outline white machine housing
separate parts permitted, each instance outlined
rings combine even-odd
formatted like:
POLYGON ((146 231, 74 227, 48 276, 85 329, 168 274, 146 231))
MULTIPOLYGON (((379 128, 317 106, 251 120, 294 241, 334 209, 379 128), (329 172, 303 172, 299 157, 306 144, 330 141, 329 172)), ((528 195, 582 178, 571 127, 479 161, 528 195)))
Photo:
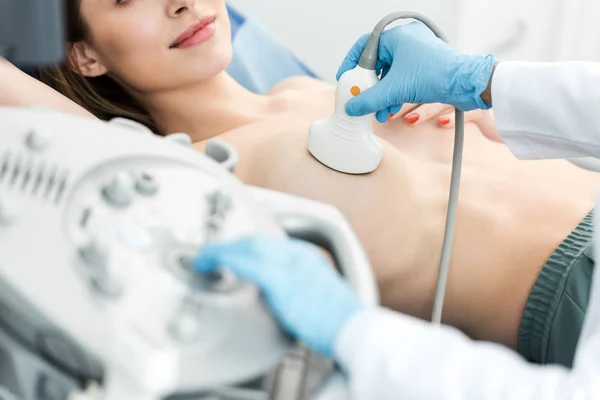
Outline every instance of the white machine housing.
MULTIPOLYGON (((366 257, 345 219, 334 208, 307 200, 243 185, 231 172, 236 155, 224 142, 214 141, 207 147, 210 158, 186 145, 180 134, 160 139, 141 126, 118 119, 111 124, 42 110, 0 109, 0 256, 0 326, 13 337, 78 381, 100 380, 102 389, 98 399, 157 400, 184 393, 199 394, 194 399, 223 388, 232 387, 269 375, 294 347, 263 304, 257 288, 228 274, 225 269, 213 276, 200 276, 192 272, 190 261, 207 241, 226 240, 249 234, 292 235, 310 240, 331 250, 341 270, 368 304, 377 304, 377 289, 366 257)), ((342 399, 339 386, 328 395, 323 389, 314 393, 316 399, 342 399)), ((81 394, 70 393, 72 399, 92 399, 81 394)))

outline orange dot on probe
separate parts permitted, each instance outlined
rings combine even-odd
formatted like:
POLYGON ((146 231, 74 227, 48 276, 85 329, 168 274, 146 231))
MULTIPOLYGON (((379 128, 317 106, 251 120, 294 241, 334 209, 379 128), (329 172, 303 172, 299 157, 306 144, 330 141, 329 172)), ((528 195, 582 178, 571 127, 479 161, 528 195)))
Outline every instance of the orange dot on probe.
POLYGON ((353 96, 357 96, 361 93, 361 89, 357 86, 352 86, 350 90, 350 91, 353 96))

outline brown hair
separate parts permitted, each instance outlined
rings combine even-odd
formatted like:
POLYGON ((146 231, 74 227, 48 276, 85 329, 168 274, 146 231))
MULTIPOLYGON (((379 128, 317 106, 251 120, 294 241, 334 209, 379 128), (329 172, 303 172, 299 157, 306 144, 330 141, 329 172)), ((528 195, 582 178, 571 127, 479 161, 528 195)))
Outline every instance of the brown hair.
POLYGON ((70 55, 73 43, 89 40, 89 32, 80 12, 80 0, 66 0, 67 41, 69 43, 66 60, 64 64, 36 71, 35 75, 41 81, 80 105, 100 119, 109 120, 115 117, 121 117, 130 119, 145 125, 155 133, 159 132, 155 122, 150 115, 137 100, 136 100, 114 80, 106 75, 98 77, 89 78, 79 73, 77 65, 74 64, 70 55))

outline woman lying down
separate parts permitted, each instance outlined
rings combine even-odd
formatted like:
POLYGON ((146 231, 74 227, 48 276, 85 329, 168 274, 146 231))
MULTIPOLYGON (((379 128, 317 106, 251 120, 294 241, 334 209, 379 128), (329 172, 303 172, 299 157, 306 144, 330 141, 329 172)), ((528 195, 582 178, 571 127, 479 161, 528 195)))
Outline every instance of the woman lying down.
MULTIPOLYGON (((403 117, 384 124, 374 122, 374 129, 384 145, 384 156, 379 168, 369 175, 354 176, 334 172, 313 159, 307 150, 307 134, 312 121, 327 117, 333 111, 334 87, 305 77, 282 82, 264 97, 246 91, 224 72, 233 54, 228 17, 223 0, 68 0, 70 49, 68 65, 42 72, 40 79, 55 91, 4 63, 0 63, 0 104, 17 106, 40 105, 107 120, 117 115, 140 121, 162 134, 187 131, 200 151, 210 138, 218 137, 232 144, 241 155, 236 174, 245 183, 298 195, 336 206, 348 219, 368 253, 378 281, 384 306, 425 319, 430 319, 443 236, 450 179, 453 138, 452 132, 433 123, 407 124, 403 117), (179 35, 199 20, 203 30, 190 41, 179 35)), ((592 207, 600 186, 600 175, 582 170, 564 161, 517 161, 505 146, 488 140, 474 123, 466 127, 463 172, 454 246, 443 319, 475 339, 493 341, 518 350, 526 358, 535 362, 570 364, 585 312, 593 263, 591 251, 592 207)), ((419 108, 416 112, 431 112, 432 108, 419 108)))

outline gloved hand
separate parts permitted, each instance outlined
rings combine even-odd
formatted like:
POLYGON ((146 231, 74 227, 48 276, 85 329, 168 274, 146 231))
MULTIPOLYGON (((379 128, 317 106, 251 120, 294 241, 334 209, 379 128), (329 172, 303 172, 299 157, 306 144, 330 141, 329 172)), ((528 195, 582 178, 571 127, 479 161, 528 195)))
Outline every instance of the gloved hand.
MULTIPOLYGON (((384 31, 380 39, 379 56, 377 71, 382 73, 382 79, 378 84, 348 101, 345 111, 351 116, 358 116, 380 111, 378 118, 379 122, 392 111, 396 110, 405 103, 421 104, 430 103, 442 103, 451 105, 463 111, 491 108, 479 96, 486 89, 490 80, 496 60, 492 55, 486 57, 466 55, 453 48, 437 37, 422 23, 414 22, 384 31)), ((370 35, 365 35, 359 39, 349 52, 338 71, 337 80, 345 72, 356 67, 370 35)))
POLYGON ((252 236, 226 243, 207 244, 194 262, 195 269, 200 273, 209 273, 221 268, 229 269, 241 279, 250 281, 258 286, 262 291, 267 304, 286 330, 313 350, 327 357, 331 357, 336 339, 343 326, 362 306, 357 295, 347 282, 343 280, 323 254, 310 244, 293 239, 252 236))

